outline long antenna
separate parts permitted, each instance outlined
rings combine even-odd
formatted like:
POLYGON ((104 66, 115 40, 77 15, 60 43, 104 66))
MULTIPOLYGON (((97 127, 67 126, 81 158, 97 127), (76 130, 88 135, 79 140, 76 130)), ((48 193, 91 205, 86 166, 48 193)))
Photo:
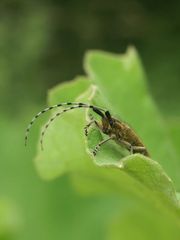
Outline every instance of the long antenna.
MULTIPOLYGON (((40 141, 41 145, 41 149, 43 150, 43 138, 45 134, 46 131, 51 123, 58 117, 64 113, 70 111, 74 109, 81 108, 78 106, 72 106, 74 107, 67 108, 61 111, 62 112, 58 112, 52 117, 51 117, 45 125, 44 128, 41 133, 41 137, 40 141)), ((85 107, 84 105, 83 107, 85 107)))
MULTIPOLYGON (((46 108, 35 115, 29 124, 26 130, 25 135, 25 146, 27 145, 28 137, 30 130, 32 126, 38 117, 47 112, 50 110, 61 107, 65 106, 76 105, 69 108, 65 109, 60 113, 63 113, 67 111, 71 110, 75 108, 90 108, 95 112, 102 117, 104 117, 104 115, 101 111, 105 112, 106 110, 95 106, 84 103, 74 102, 68 102, 64 103, 60 103, 46 108)), ((52 121, 55 119, 51 120, 52 121)))

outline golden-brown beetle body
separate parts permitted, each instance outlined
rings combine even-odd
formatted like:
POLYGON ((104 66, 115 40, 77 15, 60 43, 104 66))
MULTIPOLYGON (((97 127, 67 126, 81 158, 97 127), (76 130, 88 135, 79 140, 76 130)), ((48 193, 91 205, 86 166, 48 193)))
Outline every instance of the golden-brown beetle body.
POLYGON ((112 124, 109 123, 109 119, 107 118, 103 118, 102 121, 102 129, 103 133, 109 135, 107 136, 113 137, 113 141, 114 139, 116 143, 121 145, 125 147, 126 149, 132 153, 140 153, 146 156, 149 156, 149 154, 146 148, 142 142, 133 129, 128 126, 129 125, 112 117, 111 118, 112 124))

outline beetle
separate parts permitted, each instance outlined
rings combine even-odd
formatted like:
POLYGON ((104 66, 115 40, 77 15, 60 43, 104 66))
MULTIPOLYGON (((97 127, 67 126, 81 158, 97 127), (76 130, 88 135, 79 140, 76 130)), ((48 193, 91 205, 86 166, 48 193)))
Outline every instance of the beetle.
POLYGON ((143 143, 133 129, 126 123, 113 117, 108 110, 92 105, 84 103, 76 102, 68 102, 66 103, 59 103, 55 105, 48 107, 36 114, 29 124, 26 130, 25 139, 25 145, 27 145, 28 135, 31 128, 36 119, 41 115, 50 110, 61 107, 66 107, 62 111, 58 112, 52 117, 50 118, 41 134, 41 139, 40 141, 42 150, 43 148, 43 138, 45 133, 51 122, 64 113, 78 108, 87 108, 92 109, 95 113, 101 117, 101 121, 97 121, 96 119, 92 119, 84 128, 85 134, 87 137, 89 127, 94 124, 101 132, 108 136, 108 138, 102 141, 96 145, 92 153, 95 157, 101 146, 111 140, 114 140, 118 144, 122 146, 128 150, 132 154, 138 153, 142 154, 146 156, 150 156, 146 148, 143 143))

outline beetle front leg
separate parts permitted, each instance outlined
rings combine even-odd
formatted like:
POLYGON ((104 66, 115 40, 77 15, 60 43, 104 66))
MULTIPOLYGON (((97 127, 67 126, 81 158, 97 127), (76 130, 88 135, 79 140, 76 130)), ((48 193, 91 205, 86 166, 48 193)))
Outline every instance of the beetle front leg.
POLYGON ((85 137, 86 136, 88 136, 88 131, 91 125, 95 124, 97 127, 97 128, 101 130, 102 128, 100 124, 94 119, 92 119, 84 128, 85 137))

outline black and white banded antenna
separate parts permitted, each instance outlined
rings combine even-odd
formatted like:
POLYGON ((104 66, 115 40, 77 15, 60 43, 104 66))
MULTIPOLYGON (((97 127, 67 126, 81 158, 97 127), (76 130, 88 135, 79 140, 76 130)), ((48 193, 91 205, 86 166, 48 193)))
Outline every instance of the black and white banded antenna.
POLYGON ((102 112, 106 112, 106 110, 102 108, 93 105, 85 104, 87 103, 73 102, 67 102, 63 103, 60 103, 46 108, 35 115, 29 124, 26 130, 25 135, 25 146, 27 145, 28 137, 30 130, 32 126, 36 120, 38 118, 43 114, 53 109, 63 107, 69 106, 71 105, 73 107, 66 108, 60 112, 56 113, 53 117, 49 119, 48 123, 46 124, 44 129, 41 135, 41 146, 43 149, 43 137, 46 131, 49 126, 50 123, 56 119, 56 117, 57 117, 66 112, 74 109, 81 108, 91 108, 92 110, 103 118, 104 118, 104 113, 102 112))

